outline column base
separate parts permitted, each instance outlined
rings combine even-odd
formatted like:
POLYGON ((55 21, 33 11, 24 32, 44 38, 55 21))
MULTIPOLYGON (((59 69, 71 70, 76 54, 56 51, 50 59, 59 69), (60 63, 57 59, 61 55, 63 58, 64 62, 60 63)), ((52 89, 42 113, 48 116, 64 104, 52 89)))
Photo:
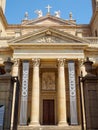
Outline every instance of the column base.
POLYGON ((68 123, 64 121, 60 121, 59 123, 58 121, 58 126, 68 126, 68 123))
POLYGON ((39 122, 30 122, 29 126, 40 126, 39 122))

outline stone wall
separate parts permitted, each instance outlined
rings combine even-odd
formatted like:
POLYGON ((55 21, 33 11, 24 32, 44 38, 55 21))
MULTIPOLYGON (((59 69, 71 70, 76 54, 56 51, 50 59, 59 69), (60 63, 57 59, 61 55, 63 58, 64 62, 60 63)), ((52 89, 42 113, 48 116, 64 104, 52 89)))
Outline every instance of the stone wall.
POLYGON ((12 103, 13 87, 12 81, 12 77, 10 76, 3 75, 3 77, 1 74, 0 79, 0 105, 4 105, 5 106, 4 119, 4 129, 2 130, 10 130, 11 119, 11 115, 12 103))

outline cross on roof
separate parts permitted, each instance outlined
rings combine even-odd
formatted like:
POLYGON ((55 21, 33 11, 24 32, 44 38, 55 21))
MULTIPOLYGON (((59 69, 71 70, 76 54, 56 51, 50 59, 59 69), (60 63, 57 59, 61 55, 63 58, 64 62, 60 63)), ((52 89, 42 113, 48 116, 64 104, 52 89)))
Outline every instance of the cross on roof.
POLYGON ((49 5, 46 7, 48 11, 48 13, 50 13, 50 9, 53 8, 49 5))

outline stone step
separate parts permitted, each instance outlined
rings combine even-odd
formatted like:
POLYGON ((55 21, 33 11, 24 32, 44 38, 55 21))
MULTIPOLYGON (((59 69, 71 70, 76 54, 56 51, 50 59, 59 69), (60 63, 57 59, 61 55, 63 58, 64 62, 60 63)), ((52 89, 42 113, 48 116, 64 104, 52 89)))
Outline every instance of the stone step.
POLYGON ((18 126, 18 129, 16 130, 81 130, 81 126, 40 126, 38 127, 34 126, 36 127, 32 126, 18 126))

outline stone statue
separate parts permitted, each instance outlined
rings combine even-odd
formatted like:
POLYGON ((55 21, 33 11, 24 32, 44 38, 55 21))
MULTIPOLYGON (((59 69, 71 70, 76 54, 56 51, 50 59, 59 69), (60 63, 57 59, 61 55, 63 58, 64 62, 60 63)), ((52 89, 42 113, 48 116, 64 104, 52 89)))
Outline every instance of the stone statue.
POLYGON ((55 11, 55 17, 56 17, 60 18, 60 9, 59 11, 55 11))
POLYGON ((38 16, 38 18, 42 17, 43 15, 42 10, 35 10, 35 12, 38 16))
POLYGON ((25 16, 24 20, 28 20, 28 12, 25 12, 24 18, 25 16))
POLYGON ((73 20, 72 16, 73 18, 72 13, 73 12, 70 12, 69 15, 69 19, 72 20, 73 20))

